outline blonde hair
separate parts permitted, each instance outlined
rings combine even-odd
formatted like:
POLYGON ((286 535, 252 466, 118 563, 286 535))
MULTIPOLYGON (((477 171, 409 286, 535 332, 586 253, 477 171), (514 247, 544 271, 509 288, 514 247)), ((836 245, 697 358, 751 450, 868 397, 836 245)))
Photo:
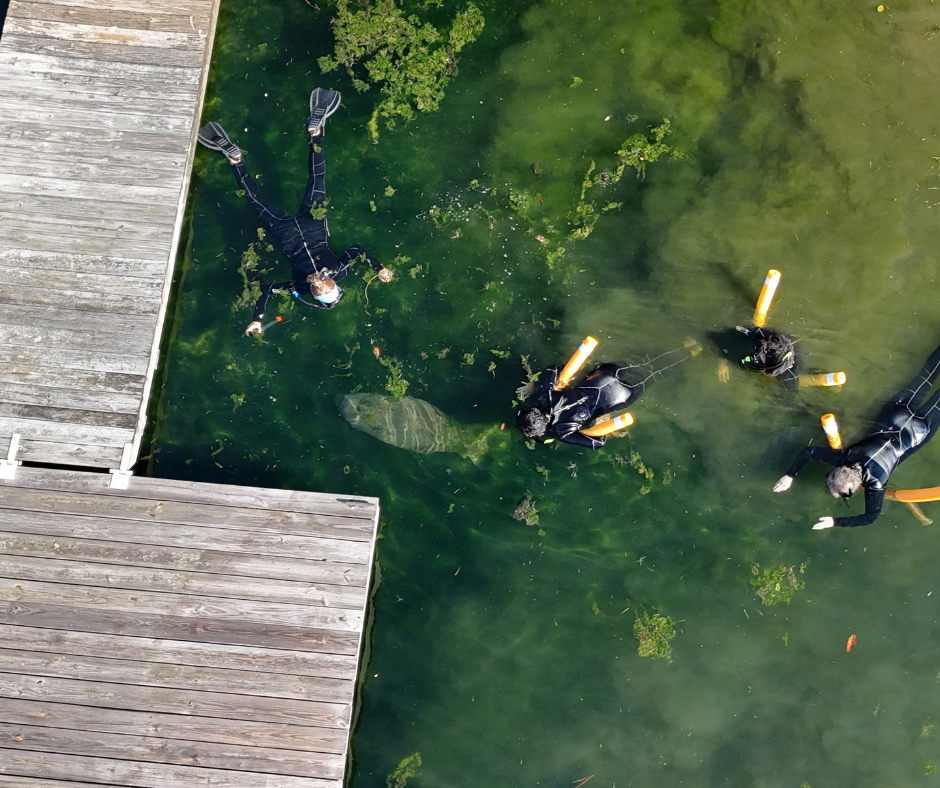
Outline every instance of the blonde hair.
POLYGON ((310 287, 311 292, 314 296, 325 295, 335 289, 336 285, 335 281, 330 278, 322 278, 316 274, 309 274, 306 280, 310 287))

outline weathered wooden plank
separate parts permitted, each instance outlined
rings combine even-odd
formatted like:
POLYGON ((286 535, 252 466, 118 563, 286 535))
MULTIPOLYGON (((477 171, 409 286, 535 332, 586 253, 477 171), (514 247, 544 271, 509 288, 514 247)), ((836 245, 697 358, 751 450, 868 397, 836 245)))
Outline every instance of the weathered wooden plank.
MULTIPOLYGON (((187 640, 191 643, 281 649, 355 658, 359 651, 359 633, 278 625, 273 623, 260 627, 257 623, 232 620, 199 619, 175 615, 156 615, 130 610, 103 610, 46 603, 20 602, 6 604, 0 603, 0 623, 71 631, 76 630, 104 634, 172 640, 187 640)), ((322 672, 323 677, 339 677, 322 672)))
POLYGON ((132 710, 216 718, 221 726, 228 719, 262 722, 271 722, 345 729, 349 726, 351 709, 349 705, 314 701, 239 695, 227 693, 169 689, 77 680, 45 676, 39 677, 0 673, 0 697, 7 697, 132 710))
POLYGON ((24 440, 36 440, 66 443, 70 442, 94 446, 121 446, 133 440, 134 429, 104 426, 90 426, 74 424, 63 424, 51 421, 0 416, 0 435, 20 434, 24 440))
POLYGON ((0 708, 0 721, 11 724, 23 724, 143 736, 157 736, 174 739, 222 743, 248 747, 282 747, 293 751, 345 754, 348 733, 344 730, 235 720, 227 721, 224 730, 219 729, 216 719, 100 708, 27 700, 5 699, 0 708))
MULTIPOLYGON (((50 286, 50 271, 44 272, 30 268, 19 268, 0 264, 0 289, 9 288, 28 288, 59 291, 63 289, 79 291, 93 295, 104 296, 123 296, 129 299, 136 298, 159 302, 162 296, 163 282, 155 277, 111 276, 101 274, 71 273, 63 275, 57 269, 55 279, 57 286, 50 286)), ((0 222, 4 220, 5 212, 0 211, 0 222)))
MULTIPOLYGON (((129 546, 116 556, 125 560, 128 564, 108 563, 90 563, 52 556, 36 557, 0 553, 0 573, 7 578, 55 584, 158 593, 191 595, 194 601, 204 599, 269 603, 328 609, 332 611, 363 611, 367 594, 364 588, 255 577, 248 582, 243 578, 217 574, 166 569, 141 566, 139 556, 148 549, 137 546, 129 546)), ((319 627, 323 622, 316 621, 311 624, 319 627)), ((296 615, 296 608, 292 608, 291 615, 296 615)))
POLYGON ((20 450, 17 457, 25 461, 100 468, 118 468, 121 459, 123 447, 92 446, 69 443, 24 440, 20 445, 20 450))
MULTIPOLYGON (((137 421, 137 414, 124 414, 112 412, 78 410, 69 408, 53 408, 41 406, 8 403, 0 401, 0 419, 6 417, 10 418, 51 421, 61 423, 100 427, 112 427, 133 430, 137 421)), ((0 356, 4 355, 0 349, 0 356)))
POLYGON ((316 607, 297 604, 259 602, 214 596, 192 596, 185 594, 103 588, 22 579, 7 572, 5 567, 0 564, 0 600, 5 603, 42 604, 68 606, 109 611, 130 611, 157 616, 168 615, 199 620, 208 619, 218 622, 233 621, 249 626, 253 623, 258 630, 264 631, 267 625, 355 632, 361 632, 364 616, 361 611, 347 609, 316 607))
MULTIPOLYGON (((55 271, 57 276, 68 274, 83 274, 106 275, 111 277, 124 276, 135 278, 148 278, 162 280, 167 272, 166 261, 157 261, 128 258, 43 252, 37 250, 0 248, 0 264, 10 267, 40 271, 55 271)), ((57 213, 62 206, 58 204, 59 198, 32 197, 17 206, 21 210, 26 210, 43 215, 48 208, 48 213, 57 213)), ((167 220, 172 216, 168 212, 167 220)))
POLYGON ((350 586, 359 589, 363 595, 362 607, 365 603, 364 589, 369 579, 369 566, 228 553, 221 550, 201 550, 133 545, 67 537, 12 533, 0 530, 0 552, 16 555, 48 558, 52 556, 89 563, 120 564, 192 572, 201 572, 244 578, 263 578, 350 586))
POLYGON ((160 113, 162 118, 177 118, 180 124, 187 118, 192 125, 194 97, 192 88, 185 86, 181 89, 163 83, 155 85, 119 79, 106 79, 80 75, 32 72, 19 69, 5 74, 2 93, 5 102, 33 103, 57 107, 72 106, 83 111, 94 108, 96 102, 104 109, 122 114, 146 114, 160 113))
POLYGON ((107 413, 115 413, 134 414, 138 413, 141 405, 140 397, 136 395, 110 393, 104 394, 100 392, 72 389, 41 387, 0 382, 0 401, 7 403, 63 408, 75 408, 87 411, 96 410, 107 413))
POLYGON ((87 351, 54 347, 17 344, 10 341, 11 337, 4 332, 3 337, 6 342, 0 346, 0 363, 10 363, 23 365, 48 366, 61 370, 74 369, 89 371, 143 376, 146 370, 146 357, 119 354, 104 352, 97 354, 87 351))
MULTIPOLYGON (((37 217, 24 214, 2 211, 0 215, 0 232, 9 244, 29 247, 30 240, 37 237, 44 237, 49 239, 45 246, 51 243, 78 249, 92 248, 93 253, 106 254, 133 255, 145 249, 153 249, 155 253, 162 250, 166 259, 169 255, 171 239, 167 233, 158 231, 155 226, 142 223, 137 224, 126 222, 116 223, 109 221, 106 215, 85 219, 74 216, 45 217, 42 222, 36 222, 37 217)), ((70 298, 70 288, 66 286, 67 282, 57 276, 51 288, 49 282, 40 290, 53 290, 64 308, 87 309, 88 296, 70 298), (79 307, 68 306, 73 302, 78 303, 79 307)), ((97 310, 120 312, 119 301, 97 310)), ((128 300, 136 298, 142 303, 153 300, 151 295, 142 300, 141 294, 124 296, 128 300)), ((122 277, 115 277, 115 286, 119 287, 122 277)), ((20 303, 12 297, 8 297, 7 303, 20 303)), ((146 312, 151 313, 158 311, 151 306, 146 312)), ((32 298, 40 297, 35 293, 30 293, 32 298)))
POLYGON ((34 777, 41 780, 74 780, 144 788, 174 788, 204 786, 214 788, 342 788, 342 781, 280 775, 269 775, 187 766, 177 766, 79 756, 29 752, 0 748, 0 774, 34 777))
MULTIPOLYGON (((315 677, 285 676, 259 670, 250 671, 195 667, 133 660, 122 648, 134 639, 123 639, 120 659, 83 655, 59 654, 15 648, 17 637, 11 642, 4 641, 0 650, 0 673, 68 678, 77 680, 162 687, 168 689, 194 690, 244 695, 319 701, 337 704, 352 704, 354 682, 315 677)), ((21 628, 5 627, 14 633, 21 628)))
POLYGON ((0 788, 101 788, 101 783, 95 784, 82 782, 51 780, 45 779, 39 782, 36 778, 4 775, 0 775, 0 788))
POLYGON ((52 54, 27 49, 18 51, 3 45, 0 49, 0 68, 12 73, 18 70, 26 73, 41 72, 90 78, 122 79, 155 85, 163 84, 171 88, 178 86, 199 91, 202 69, 198 67, 185 67, 149 64, 120 63, 90 60, 86 58, 52 54))
POLYGON ((95 8, 102 11, 109 11, 168 15, 175 16, 184 13, 192 14, 197 28, 201 26, 205 27, 210 21, 214 3, 210 2, 160 2, 156 3, 146 0, 31 0, 31 4, 36 3, 45 3, 64 6, 95 8))
MULTIPOLYGON (((142 376, 72 369, 56 375, 50 370, 21 364, 0 362, 0 379, 16 383, 50 387, 71 388, 79 388, 88 391, 111 392, 139 395, 142 388, 142 376)), ((34 439, 65 440, 59 437, 44 438, 37 434, 34 439)))
MULTIPOLYGON (((23 177, 51 177, 78 180, 108 180, 118 185, 159 185, 182 180, 186 159, 154 157, 153 162, 143 166, 138 152, 136 160, 132 151, 122 151, 123 161, 118 161, 114 151, 86 148, 80 152, 64 150, 60 152, 31 150, 29 145, 5 143, 0 148, 0 167, 19 174, 23 177)), ((72 217, 82 220, 103 218, 100 206, 73 203, 60 202, 55 212, 39 215, 42 220, 47 216, 72 217), (91 212, 91 208, 97 208, 96 215, 91 212)), ((27 196, 16 202, 5 200, 3 204, 4 213, 23 213, 23 205, 31 205, 27 196)), ((172 227, 172 222, 162 225, 163 236, 168 235, 172 227)), ((114 221, 128 218, 113 216, 114 221)), ((156 224, 150 216, 150 224, 156 224)))
POLYGON ((371 545, 367 543, 283 533, 181 525, 152 522, 135 525, 127 519, 98 516, 91 517, 65 513, 5 508, 12 485, 8 482, 0 482, 4 494, 0 499, 0 530, 15 533, 29 533, 78 538, 88 538, 111 542, 211 550, 224 546, 226 552, 273 556, 324 562, 370 565, 371 545))
MULTIPOLYGON (((118 216, 119 212, 111 204, 102 208, 98 216, 83 218, 66 214, 59 214, 40 217, 4 208, 0 212, 0 222, 7 233, 18 231, 29 232, 32 226, 39 224, 43 232, 57 236, 60 241, 76 239, 81 237, 106 238, 120 246, 132 238, 135 245, 141 243, 156 244, 169 251, 169 234, 166 227, 150 220, 149 211, 138 211, 134 220, 118 216)), ((107 177, 107 166, 95 178, 99 181, 107 177)), ((39 177, 59 177, 50 173, 39 177)), ((122 185, 114 182, 115 187, 122 185)))
MULTIPOLYGON (((185 533, 199 534, 199 528, 207 527, 232 529, 254 533, 309 537, 354 542, 346 546, 332 542, 313 542, 294 557, 314 558, 321 557, 336 561, 366 562, 373 529, 371 523, 351 522, 346 518, 280 510, 274 507, 262 509, 235 506, 218 497, 215 503, 179 502, 138 493, 137 497, 95 495, 91 492, 33 488, 29 483, 19 485, 16 479, 2 484, 6 491, 0 501, 0 508, 64 515, 69 514, 145 521, 147 529, 154 524, 196 526, 185 533), (314 551, 321 548, 326 551, 318 557, 314 551)), ((207 534, 211 539, 220 534, 216 545, 228 547, 231 543, 230 535, 213 531, 207 534)))
POLYGON ((3 45, 6 50, 12 52, 25 52, 85 59, 95 62, 109 61, 113 63, 175 67, 193 69, 201 69, 203 53, 196 51, 183 51, 161 48, 130 46, 117 42, 90 42, 40 37, 33 35, 19 33, 12 29, 11 21, 7 20, 3 33, 3 45))
POLYGON ((137 100, 122 104, 111 101, 103 102, 98 109, 91 97, 85 98, 71 91, 60 90, 57 94, 52 86, 37 82, 35 87, 38 94, 33 103, 26 103, 23 91, 0 91, 0 109, 7 121, 52 122, 57 115, 61 121, 62 113, 68 113, 69 123, 74 128, 113 128, 119 130, 143 131, 164 135, 176 134, 187 135, 192 130, 195 119, 190 113, 179 114, 179 106, 173 113, 161 114, 166 104, 158 99, 152 102, 137 100))
MULTIPOLYGON (((0 304, 16 304, 24 306, 40 305, 69 309, 82 312, 90 311, 112 315, 132 314, 142 316, 155 315, 160 305, 160 295, 143 292, 133 295, 127 295, 120 293, 98 292, 75 289, 65 286, 60 289, 46 287, 10 286, 5 288, 0 284, 0 304)), ((0 279, 17 279, 15 275, 8 275, 0 268, 0 279)), ((5 233, 4 218, 0 215, 0 236, 5 233)), ((114 240, 120 243, 120 234, 116 232, 114 240)))
MULTIPOLYGON (((157 687, 169 690, 181 690, 321 702, 335 706, 350 705, 353 695, 354 681, 304 676, 285 676, 262 670, 238 670, 184 666, 168 663, 164 654, 160 663, 129 660, 123 650, 127 646, 134 650, 135 638, 111 638, 121 650, 121 659, 94 656, 51 653, 47 645, 40 640, 35 644, 45 647, 45 652, 6 648, 0 649, 0 672, 16 676, 44 676, 91 682, 101 682, 139 687, 157 687)), ((17 642, 16 633, 27 628, 5 627, 6 631, 14 633, 13 643, 17 642)), ((250 697, 243 701, 250 707, 253 702, 250 697)))
MULTIPOLYGON (((112 490, 98 475, 56 469, 24 468, 17 472, 17 480, 6 484, 37 489, 67 492, 85 492, 120 498, 137 498, 185 503, 197 503, 314 514, 365 520, 374 531, 379 502, 377 498, 366 496, 346 496, 304 491, 218 484, 153 478, 134 477, 128 490, 112 490)), ((370 538, 354 536, 352 531, 341 536, 345 539, 370 538)), ((364 523, 357 523, 357 529, 364 523)))
POLYGON ((140 340, 145 341, 148 348, 154 340, 154 316, 120 315, 109 315, 85 310, 79 311, 58 307, 36 306, 23 306, 15 304, 0 304, 0 324, 27 326, 33 325, 42 326, 49 330, 85 331, 99 334, 101 346, 122 347, 124 342, 134 343, 140 340))
POLYGON ((87 24, 29 19, 10 14, 7 18, 4 27, 4 39, 8 34, 54 39, 60 41, 112 45, 136 49, 163 50, 177 53, 190 52, 198 58, 195 62, 201 63, 207 40, 206 32, 195 31, 173 32, 135 28, 122 28, 118 26, 99 26, 87 24))
MULTIPOLYGON (((166 9, 161 13, 144 12, 143 9, 136 11, 105 9, 92 5, 72 5, 56 3, 26 2, 11 0, 7 15, 17 19, 55 21, 102 27, 116 27, 129 30, 135 29, 166 32, 185 33, 198 33, 193 17, 186 13, 186 6, 177 6, 176 14, 172 14, 166 9)), ((201 20, 205 28, 209 20, 204 11, 212 6, 208 3, 197 4, 193 3, 189 7, 196 11, 202 11, 201 20)))
POLYGON ((52 251, 65 245, 72 251, 88 254, 114 255, 148 255, 156 259, 165 259, 169 257, 170 239, 166 238, 150 246, 133 236, 115 237, 102 236, 94 237, 86 235, 69 237, 64 231, 51 236, 40 227, 11 228, 0 224, 0 245, 17 246, 52 251))
MULTIPOLYGON (((28 178, 0 171, 0 193, 25 193, 39 195, 64 197, 69 199, 99 201, 102 209, 148 214, 150 206, 166 203, 178 204, 180 189, 178 183, 161 186, 132 186, 111 184, 105 181, 77 180, 54 178, 28 178), (145 206, 138 211, 137 205, 145 206)), ((166 259, 165 250, 158 253, 144 254, 116 254, 113 256, 128 256, 143 259, 166 259)), ((45 250, 45 247, 23 247, 31 249, 45 250)), ((68 253, 75 253, 67 247, 68 253)))
POLYGON ((163 737, 143 737, 36 726, 7 724, 0 722, 0 739, 8 749, 79 755, 94 753, 96 758, 112 758, 149 763, 196 765, 209 769, 228 769, 246 772, 341 780, 346 760, 338 755, 304 753, 276 748, 248 748, 217 744, 175 740, 163 737))
MULTIPOLYGON (((263 672, 285 677, 286 682, 292 677, 336 679, 336 686, 347 687, 356 679, 356 656, 270 647, 256 647, 144 637, 137 633, 129 636, 4 624, 0 624, 0 639, 9 647, 48 653, 55 656, 70 655, 83 656, 118 655, 126 659, 186 667, 220 669, 243 673, 263 672)), ((335 702, 347 702, 346 697, 338 697, 335 702)), ((332 700, 326 697, 314 697, 319 700, 332 700)))
POLYGON ((38 153, 49 152, 74 151, 77 158, 87 155, 107 155, 109 150, 116 155, 139 156, 141 150, 146 150, 156 158, 177 160, 188 158, 189 146, 181 146, 182 133, 167 134, 144 131, 124 131, 101 127, 77 129, 71 126, 14 120, 0 117, 0 140, 6 145, 27 146, 38 153))

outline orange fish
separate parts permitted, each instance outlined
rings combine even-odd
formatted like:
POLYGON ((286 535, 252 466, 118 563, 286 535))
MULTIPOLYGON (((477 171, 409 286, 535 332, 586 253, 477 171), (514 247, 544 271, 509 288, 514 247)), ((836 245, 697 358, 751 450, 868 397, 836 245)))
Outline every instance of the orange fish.
POLYGON ((848 639, 846 646, 846 653, 851 652, 855 646, 857 642, 857 638, 855 634, 851 634, 848 639))
POLYGON ((505 423, 501 423, 500 426, 500 431, 505 430, 505 423))
POLYGON ((375 357, 379 358, 381 354, 380 348, 378 346, 374 346, 372 349, 375 357))

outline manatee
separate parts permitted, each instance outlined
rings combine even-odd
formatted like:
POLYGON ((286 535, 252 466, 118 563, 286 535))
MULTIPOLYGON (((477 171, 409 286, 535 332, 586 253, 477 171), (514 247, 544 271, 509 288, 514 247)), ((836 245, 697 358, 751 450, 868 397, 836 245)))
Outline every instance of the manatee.
POLYGON ((422 400, 406 397, 396 400, 390 396, 366 393, 339 395, 336 401, 342 416, 351 426, 393 446, 422 454, 445 452, 454 452, 476 463, 487 452, 488 430, 464 427, 458 424, 432 405, 422 400))

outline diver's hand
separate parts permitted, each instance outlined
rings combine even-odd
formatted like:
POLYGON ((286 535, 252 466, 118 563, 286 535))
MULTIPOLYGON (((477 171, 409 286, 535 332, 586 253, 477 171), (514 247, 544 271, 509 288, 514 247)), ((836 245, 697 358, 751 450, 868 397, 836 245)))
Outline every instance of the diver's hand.
POLYGON ((825 516, 820 518, 818 522, 812 526, 812 530, 819 530, 831 528, 834 526, 834 518, 827 516, 825 516))
POLYGON ((249 336, 253 334, 262 334, 263 330, 262 325, 260 321, 252 321, 248 326, 245 331, 245 335, 249 336))
POLYGON ((730 380, 730 365, 728 361, 722 358, 718 363, 717 370, 717 374, 720 382, 725 383, 730 380))
POLYGON ((391 269, 386 267, 382 267, 377 274, 377 278, 384 283, 389 283, 393 278, 395 272, 391 269))
POLYGON ((782 492, 790 489, 794 480, 793 476, 785 475, 776 482, 773 488, 773 492, 782 492))
POLYGON ((536 386, 533 381, 529 381, 516 389, 516 396, 521 401, 526 399, 535 392, 536 386))

